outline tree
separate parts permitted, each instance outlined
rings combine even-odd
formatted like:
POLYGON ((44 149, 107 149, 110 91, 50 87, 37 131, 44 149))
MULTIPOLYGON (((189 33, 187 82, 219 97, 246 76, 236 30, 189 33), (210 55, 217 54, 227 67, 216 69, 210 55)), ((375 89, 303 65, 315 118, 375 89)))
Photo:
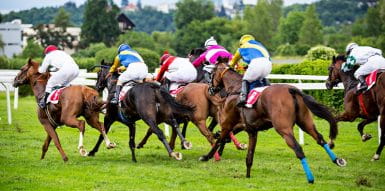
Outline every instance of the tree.
POLYGON ((39 25, 33 28, 38 32, 32 37, 36 40, 39 41, 41 45, 45 47, 49 45, 55 45, 62 49, 66 47, 71 48, 73 48, 73 42, 76 38, 70 34, 66 32, 60 31, 50 27, 49 25, 39 25))
POLYGON ((190 23, 195 20, 202 21, 211 19, 215 15, 214 10, 214 6, 212 2, 211 1, 203 0, 182 0, 178 2, 177 1, 176 6, 177 8, 174 19, 175 25, 177 29, 181 29, 186 26, 190 23))
POLYGON ((293 44, 297 43, 297 42, 299 38, 299 30, 301 27, 305 18, 304 13, 304 12, 293 11, 288 14, 286 18, 281 18, 278 29, 278 32, 280 44, 287 44, 285 43, 293 44))
POLYGON ((115 5, 109 6, 107 0, 87 0, 85 7, 84 18, 84 22, 81 28, 82 32, 81 34, 82 40, 82 45, 87 45, 90 43, 103 42, 107 45, 112 45, 116 39, 120 32, 119 30, 118 23, 116 17, 119 10, 115 5))
POLYGON ((27 44, 27 45, 24 49, 21 55, 22 55, 23 58, 41 58, 43 54, 42 55, 44 48, 41 46, 32 39, 28 39, 27 44))
POLYGON ((68 12, 66 12, 64 8, 60 8, 54 19, 54 23, 56 27, 61 27, 63 32, 65 32, 67 27, 70 26, 70 16, 68 12))
POLYGON ((299 33, 299 43, 304 44, 311 46, 318 45, 316 44, 321 44, 323 41, 322 27, 321 22, 318 18, 315 5, 310 5, 306 10, 305 15, 305 19, 299 33))

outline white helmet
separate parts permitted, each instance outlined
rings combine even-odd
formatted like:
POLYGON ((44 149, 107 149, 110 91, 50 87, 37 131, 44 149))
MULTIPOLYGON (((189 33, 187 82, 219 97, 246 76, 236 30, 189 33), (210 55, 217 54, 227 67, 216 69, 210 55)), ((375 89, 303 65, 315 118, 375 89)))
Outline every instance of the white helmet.
POLYGON ((349 43, 346 47, 346 52, 348 52, 352 50, 354 48, 358 46, 359 45, 353 42, 351 43, 349 43))
POLYGON ((206 47, 214 45, 218 45, 216 40, 215 40, 213 36, 211 37, 205 41, 204 47, 205 46, 206 47))

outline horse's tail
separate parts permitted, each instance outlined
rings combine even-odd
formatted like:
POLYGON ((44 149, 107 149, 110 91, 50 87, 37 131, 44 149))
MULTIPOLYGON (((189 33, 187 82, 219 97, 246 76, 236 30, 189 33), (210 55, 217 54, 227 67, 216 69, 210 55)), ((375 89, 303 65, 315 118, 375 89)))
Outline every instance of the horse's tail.
POLYGON ((167 91, 161 88, 156 89, 157 93, 156 92, 157 98, 158 99, 164 99, 165 101, 170 107, 173 113, 173 115, 180 117, 187 117, 190 119, 191 119, 194 113, 195 109, 195 107, 193 106, 181 104, 176 101, 167 91))
MULTIPOLYGON (((337 139, 336 138, 338 133, 337 122, 334 116, 331 112, 326 106, 319 103, 311 96, 305 94, 298 89, 296 88, 289 88, 289 93, 292 94, 293 98, 296 99, 295 95, 298 95, 302 97, 305 104, 311 111, 314 114, 319 117, 328 121, 330 125, 330 129, 329 136, 331 140, 337 139)), ((298 105, 295 105, 296 109, 298 108, 298 105)))
POLYGON ((83 97, 85 104, 86 108, 91 111, 100 112, 106 107, 106 102, 102 101, 102 100, 99 96, 98 92, 95 90, 91 88, 87 87, 85 87, 83 93, 83 97))

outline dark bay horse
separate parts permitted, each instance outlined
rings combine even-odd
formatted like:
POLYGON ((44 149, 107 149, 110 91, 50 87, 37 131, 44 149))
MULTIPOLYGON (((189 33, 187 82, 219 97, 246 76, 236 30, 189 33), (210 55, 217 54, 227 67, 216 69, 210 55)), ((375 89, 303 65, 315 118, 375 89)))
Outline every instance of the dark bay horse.
POLYGON ((385 77, 384 73, 379 73, 376 84, 369 90, 359 95, 356 94, 356 89, 358 82, 354 76, 354 72, 356 71, 357 67, 347 72, 343 72, 341 69, 342 64, 346 61, 345 55, 340 55, 336 57, 333 57, 332 63, 329 68, 329 76, 326 83, 327 88, 331 89, 340 82, 342 82, 344 86, 345 91, 344 98, 344 107, 345 111, 341 114, 336 117, 337 121, 348 121, 352 122, 357 118, 363 118, 364 120, 358 124, 358 127, 357 127, 363 141, 365 141, 371 138, 371 135, 363 133, 364 126, 372 122, 376 121, 379 115, 381 118, 380 123, 381 131, 380 144, 378 147, 376 152, 372 158, 372 160, 379 160, 382 151, 385 145, 385 77), (362 97, 362 102, 359 101, 361 95, 362 97))
POLYGON ((231 92, 239 92, 242 76, 223 63, 219 63, 213 72, 213 88, 223 87, 229 94, 220 108, 219 115, 219 119, 222 130, 221 135, 212 149, 208 154, 201 157, 201 161, 206 161, 211 158, 224 139, 236 124, 235 123, 240 117, 245 124, 245 129, 249 137, 249 146, 246 161, 247 170, 246 177, 250 177, 250 173, 257 139, 258 132, 262 130, 266 130, 273 127, 285 140, 288 146, 293 149, 298 159, 300 159, 307 177, 308 183, 314 183, 314 178, 306 160, 303 150, 296 140, 292 130, 295 123, 304 131, 313 137, 319 145, 323 147, 334 163, 340 166, 346 165, 346 161, 335 156, 321 134, 316 130, 315 125, 312 119, 311 112, 319 117, 328 121, 330 125, 330 145, 333 146, 333 141, 336 137, 338 132, 337 128, 337 124, 331 112, 324 106, 316 102, 313 97, 304 94, 299 90, 293 86, 287 85, 272 85, 264 90, 256 104, 252 109, 235 107, 239 95, 235 95, 231 92))
MULTIPOLYGON (((62 148, 57 134, 55 130, 59 125, 66 125, 73 128, 78 128, 80 132, 79 144, 78 148, 81 155, 86 157, 87 153, 83 145, 83 139, 85 128, 85 121, 77 119, 77 117, 82 116, 86 119, 87 123, 92 127, 98 130, 106 142, 107 148, 111 148, 115 147, 115 144, 110 142, 105 132, 104 126, 99 121, 99 113, 101 110, 104 103, 98 99, 99 93, 93 89, 86 86, 80 86, 76 85, 65 88, 60 96, 58 104, 50 104, 44 109, 38 108, 38 117, 41 124, 43 125, 47 135, 46 139, 42 148, 42 152, 41 159, 45 159, 44 158, 52 138, 55 145, 59 151, 64 161, 69 160, 62 148)), ((45 91, 45 87, 50 76, 50 73, 39 73, 38 70, 39 64, 29 59, 27 64, 23 66, 18 74, 15 78, 13 86, 17 87, 21 85, 30 84, 37 102, 45 91)))
MULTIPOLYGON (((143 83, 138 83, 131 88, 127 93, 124 99, 121 103, 122 107, 120 107, 107 103, 107 112, 104 119, 104 122, 107 132, 112 124, 116 121, 122 122, 129 127, 130 135, 129 145, 132 155, 132 161, 136 162, 135 151, 135 121, 142 119, 150 128, 148 131, 155 133, 166 148, 170 156, 178 160, 182 160, 182 153, 174 152, 167 141, 162 131, 159 129, 158 124, 164 122, 172 125, 173 131, 177 131, 179 136, 181 136, 178 126, 178 119, 190 118, 195 108, 177 103, 167 92, 160 88, 160 86, 156 84, 148 82, 143 83)), ((98 77, 96 85, 96 88, 100 91, 107 87, 109 91, 109 101, 113 94, 118 76, 116 73, 111 77, 106 77, 108 73, 110 66, 106 65, 102 62, 101 70, 98 73, 98 77)), ((99 139, 94 148, 90 153, 90 156, 94 156, 98 149, 103 137, 100 136, 99 139)), ((182 140, 186 145, 186 146, 190 144, 183 139, 182 140)))

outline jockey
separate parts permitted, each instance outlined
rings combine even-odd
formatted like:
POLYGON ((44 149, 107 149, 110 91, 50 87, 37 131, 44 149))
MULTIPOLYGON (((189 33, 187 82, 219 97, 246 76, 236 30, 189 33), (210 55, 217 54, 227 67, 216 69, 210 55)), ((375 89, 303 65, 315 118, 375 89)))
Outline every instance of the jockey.
MULTIPOLYGON (((242 85, 239 102, 236 104, 239 106, 244 106, 247 98, 249 83, 259 80, 266 80, 265 77, 270 73, 272 69, 272 65, 269 54, 267 50, 260 42, 256 41, 254 37, 250 35, 243 35, 240 40, 239 44, 239 48, 236 52, 230 63, 230 67, 234 68, 236 64, 242 64, 246 66, 245 68, 247 68, 244 74, 242 81, 242 85), (240 61, 240 63, 237 62, 240 61)), ((264 85, 268 85, 266 81, 264 85)))
POLYGON ((366 90, 368 87, 365 80, 366 75, 367 75, 374 71, 378 69, 385 69, 385 59, 382 55, 382 50, 378 49, 367 46, 359 46, 355 43, 349 43, 346 48, 347 59, 346 63, 342 66, 342 70, 346 72, 352 69, 354 65, 361 65, 361 67, 356 70, 353 76, 360 82, 360 86, 357 90, 358 93, 366 90))
POLYGON ((193 81, 197 78, 197 71, 188 59, 189 58, 183 58, 172 56, 166 51, 165 52, 160 59, 160 62, 161 68, 155 79, 160 82, 163 78, 163 75, 166 79, 166 89, 169 91, 177 89, 180 84, 183 83, 189 83, 193 81))
POLYGON ((48 95, 52 92, 54 87, 68 86, 72 80, 74 80, 79 74, 79 68, 72 57, 63 51, 58 49, 55 45, 50 45, 45 48, 44 52, 45 56, 43 61, 41 65, 38 69, 39 73, 45 73, 48 69, 52 71, 53 70, 57 71, 51 73, 51 77, 49 78, 46 86, 45 93, 40 99, 38 104, 41 109, 45 108, 48 95))
POLYGON ((217 63, 217 60, 219 57, 224 58, 229 58, 230 61, 233 55, 229 52, 223 47, 217 44, 217 41, 213 38, 215 37, 210 37, 210 38, 206 40, 204 45, 206 49, 206 51, 202 54, 195 60, 194 60, 192 64, 196 67, 199 67, 202 63, 207 62, 211 65, 205 65, 203 69, 204 70, 206 71, 205 76, 205 78, 207 82, 211 81, 210 78, 210 73, 211 75, 213 69, 217 63))
POLYGON ((121 71, 125 70, 119 77, 117 83, 116 90, 114 96, 109 103, 117 105, 119 101, 119 95, 123 84, 129 81, 141 81, 147 77, 148 73, 148 67, 144 62, 141 56, 127 44, 121 44, 118 49, 118 55, 115 57, 113 65, 111 67, 108 75, 112 75, 115 71, 117 69, 121 71), (122 66, 118 68, 119 65, 123 65, 122 66))

